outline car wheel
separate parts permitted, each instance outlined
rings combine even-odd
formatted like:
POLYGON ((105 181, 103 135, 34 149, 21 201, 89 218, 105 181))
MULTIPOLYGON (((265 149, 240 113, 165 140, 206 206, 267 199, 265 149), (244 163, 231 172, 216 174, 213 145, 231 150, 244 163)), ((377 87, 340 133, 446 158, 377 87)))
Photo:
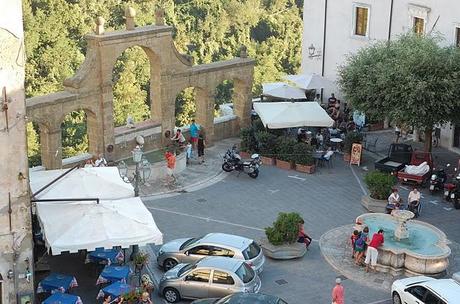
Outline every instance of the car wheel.
POLYGON ((393 293, 392 301, 393 299, 393 304, 402 304, 401 299, 398 293, 396 292, 393 293))
POLYGON ((166 259, 163 264, 163 267, 164 271, 167 271, 175 267, 178 263, 173 259, 166 259))
POLYGON ((165 298, 167 302, 172 303, 178 302, 180 299, 180 295, 178 291, 176 289, 172 288, 166 288, 163 293, 164 297, 165 298))

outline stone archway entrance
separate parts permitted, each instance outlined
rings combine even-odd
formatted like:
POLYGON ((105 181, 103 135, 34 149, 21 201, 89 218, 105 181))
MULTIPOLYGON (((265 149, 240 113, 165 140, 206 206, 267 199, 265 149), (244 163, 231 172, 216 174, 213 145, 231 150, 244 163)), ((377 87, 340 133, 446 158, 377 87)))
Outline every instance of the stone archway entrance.
POLYGON ((188 56, 180 54, 175 47, 172 36, 173 28, 164 24, 161 18, 157 20, 157 25, 134 27, 134 14, 132 9, 128 9, 126 17, 126 30, 104 33, 104 19, 98 17, 96 33, 86 35, 88 48, 85 60, 75 75, 64 81, 65 91, 27 99, 27 114, 33 121, 37 121, 46 126, 41 137, 42 153, 42 163, 48 169, 59 168, 62 164, 62 154, 60 126, 60 117, 74 110, 83 109, 89 110, 92 114, 88 116, 88 132, 90 153, 95 154, 103 152, 108 145, 114 145, 116 158, 128 157, 135 144, 135 137, 142 134, 146 139, 145 150, 161 147, 163 131, 174 129, 175 123, 174 103, 178 93, 183 89, 189 87, 197 87, 197 104, 196 120, 206 129, 209 142, 223 137, 214 132, 214 90, 223 80, 231 80, 235 83, 233 97, 235 118, 226 122, 226 130, 231 129, 231 135, 236 135, 239 129, 250 124, 251 94, 255 61, 246 57, 245 51, 241 56, 231 60, 195 66, 188 56), (125 127, 114 128, 112 71, 118 57, 127 49, 134 46, 141 47, 146 53, 150 63, 150 79, 151 119, 137 125, 132 129, 125 127))

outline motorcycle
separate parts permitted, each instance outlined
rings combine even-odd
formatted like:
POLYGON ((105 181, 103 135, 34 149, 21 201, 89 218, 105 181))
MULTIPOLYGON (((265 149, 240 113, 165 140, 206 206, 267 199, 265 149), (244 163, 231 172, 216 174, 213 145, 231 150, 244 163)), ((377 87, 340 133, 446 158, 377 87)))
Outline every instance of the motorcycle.
POLYGON ((455 186, 451 192, 450 195, 450 199, 451 199, 455 209, 460 209, 460 174, 458 174, 453 182, 453 183, 455 186))
POLYGON ((242 160, 235 146, 230 150, 229 148, 223 158, 222 169, 226 172, 237 171, 246 173, 252 178, 257 178, 259 174, 259 168, 261 164, 261 160, 259 155, 255 154, 251 155, 251 160, 242 160))
POLYGON ((457 168, 454 168, 455 173, 454 174, 452 178, 452 182, 448 183, 446 182, 444 185, 444 193, 443 197, 445 201, 450 201, 451 199, 451 195, 455 190, 455 189, 457 186, 456 182, 455 182, 457 174, 457 168))
MULTIPOLYGON (((443 190, 444 188, 444 184, 446 183, 447 179, 447 175, 444 169, 442 168, 440 169, 434 169, 433 173, 431 176, 430 181, 430 185, 429 189, 431 194, 432 194, 437 191, 443 190)), ((447 167, 451 166, 448 163, 446 167, 447 167)))

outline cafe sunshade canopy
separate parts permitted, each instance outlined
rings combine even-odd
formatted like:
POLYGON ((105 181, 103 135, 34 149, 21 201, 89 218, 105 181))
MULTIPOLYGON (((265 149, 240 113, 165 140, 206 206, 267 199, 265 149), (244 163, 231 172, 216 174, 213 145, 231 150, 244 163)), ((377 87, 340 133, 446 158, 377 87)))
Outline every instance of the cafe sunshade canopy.
POLYGON ((320 75, 316 74, 301 74, 297 75, 287 75, 282 78, 285 79, 293 83, 298 87, 305 90, 319 89, 324 88, 329 88, 333 86, 332 82, 326 78, 320 75))
POLYGON ((253 104, 255 110, 258 114, 266 127, 272 129, 276 129, 308 126, 313 127, 331 127, 334 122, 320 105, 316 102, 258 102, 253 104))
POLYGON ((300 88, 294 87, 282 82, 277 82, 273 83, 266 83, 262 84, 263 88, 263 95, 266 96, 284 99, 306 99, 305 90, 300 88))
POLYGON ((89 201, 67 202, 37 202, 37 214, 41 225, 43 229, 46 246, 51 249, 54 256, 64 252, 77 252, 84 249, 90 251, 100 248, 110 249, 114 246, 119 246, 126 248, 131 245, 162 244, 163 237, 154 220, 152 215, 138 197, 125 199, 100 201, 99 203, 89 201))

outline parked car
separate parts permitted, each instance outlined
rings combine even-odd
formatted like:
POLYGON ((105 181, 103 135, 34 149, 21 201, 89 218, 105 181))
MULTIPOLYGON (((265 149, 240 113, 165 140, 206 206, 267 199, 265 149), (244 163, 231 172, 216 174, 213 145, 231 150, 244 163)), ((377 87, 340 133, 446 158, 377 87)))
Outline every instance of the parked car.
POLYGON ((422 276, 418 276, 394 281, 391 288, 393 304, 460 304, 460 284, 456 281, 452 279, 438 279, 422 276))
POLYGON ((202 237, 196 238, 192 238, 176 239, 165 244, 160 248, 157 259, 158 265, 167 271, 175 266, 179 263, 191 263, 197 261, 202 258, 208 256, 219 256, 243 260, 258 273, 262 273, 265 258, 261 249, 253 240, 244 237, 221 233, 211 233, 202 237))
POLYGON ((286 304, 288 303, 278 297, 270 295, 249 293, 237 293, 225 297, 221 299, 216 298, 202 299, 193 301, 191 304, 286 304))
POLYGON ((220 298, 233 293, 241 292, 250 293, 248 292, 256 293, 260 290, 261 282, 256 272, 247 264, 241 260, 222 257, 206 257, 194 263, 187 264, 183 263, 179 264, 164 274, 159 283, 159 293, 165 297, 166 301, 173 303, 178 301, 183 298, 191 299, 210 298, 208 297, 220 298))

